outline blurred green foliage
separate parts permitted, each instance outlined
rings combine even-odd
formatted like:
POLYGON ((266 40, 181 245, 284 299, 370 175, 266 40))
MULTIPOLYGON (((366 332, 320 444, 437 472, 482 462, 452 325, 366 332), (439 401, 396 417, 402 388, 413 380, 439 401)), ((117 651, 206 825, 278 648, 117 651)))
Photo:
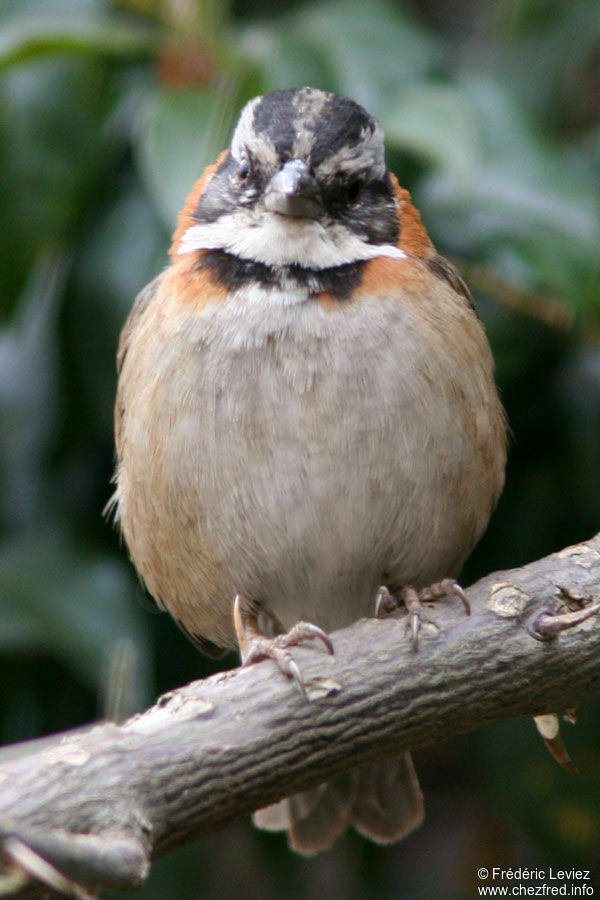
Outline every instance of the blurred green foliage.
MULTIPOLYGON (((189 187, 224 145, 240 105, 259 91, 308 84, 350 95, 379 117, 386 131, 389 164, 412 193, 438 248, 461 264, 476 294, 495 354, 498 378, 513 432, 506 490, 488 533, 468 565, 464 583, 492 569, 515 566, 595 533, 600 517, 600 266, 600 15, 595 0, 478 0, 269 2, 193 0, 0 0, 0 740, 5 743, 73 726, 102 714, 116 660, 128 659, 128 709, 141 709, 156 693, 212 671, 165 616, 154 616, 113 531, 100 516, 110 493, 115 350, 121 323, 138 290, 164 266, 170 231, 189 187)), ((594 866, 600 835, 598 702, 582 709, 579 727, 566 736, 583 777, 575 779, 552 763, 529 722, 509 723, 418 754, 429 814, 423 829, 404 844, 384 851, 351 836, 324 857, 309 862, 288 855, 283 837, 255 833, 244 823, 159 862, 141 897, 472 897, 479 865, 594 866)))

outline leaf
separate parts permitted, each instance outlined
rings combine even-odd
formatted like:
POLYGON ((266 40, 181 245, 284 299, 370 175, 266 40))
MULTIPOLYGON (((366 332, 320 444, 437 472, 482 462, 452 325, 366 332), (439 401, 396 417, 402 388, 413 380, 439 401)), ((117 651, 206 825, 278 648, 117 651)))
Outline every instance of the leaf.
POLYGON ((297 19, 299 32, 323 48, 336 75, 339 91, 365 106, 372 114, 377 115, 384 104, 397 93, 399 86, 419 79, 430 69, 439 56, 435 39, 419 27, 415 20, 397 6, 378 0, 366 4, 360 0, 340 0, 324 5, 319 3, 302 10, 297 19))
POLYGON ((129 19, 103 16, 92 13, 86 14, 78 11, 68 16, 34 14, 15 16, 12 21, 4 19, 0 36, 0 70, 49 56, 75 53, 94 56, 109 56, 130 59, 134 57, 149 57, 158 45, 159 33, 146 26, 132 23, 129 19))
POLYGON ((419 82, 399 90, 397 99, 380 115, 388 143, 397 145, 399 149, 410 151, 426 161, 441 168, 458 172, 468 172, 479 162, 482 154, 482 144, 475 111, 462 91, 455 86, 438 83, 419 82))
POLYGON ((527 288, 542 289, 570 300, 574 308, 584 314, 596 304, 598 276, 597 249, 600 244, 600 220, 596 199, 591 190, 592 178, 591 165, 581 156, 575 159, 568 148, 541 141, 529 124, 522 106, 506 87, 490 79, 464 79, 459 86, 479 138, 478 156, 473 155, 470 165, 441 166, 424 178, 418 189, 418 199, 435 239, 454 252, 492 262, 504 276, 527 288))
POLYGON ((283 17, 277 22, 253 26, 244 33, 243 48, 258 61, 270 61, 264 72, 268 89, 309 85, 342 93, 362 104, 374 115, 394 98, 401 86, 419 79, 428 71, 440 55, 435 39, 424 31, 407 12, 382 0, 374 0, 367 4, 359 0, 339 0, 331 3, 313 3, 283 17))
POLYGON ((247 56, 258 64, 263 65, 266 58, 270 61, 268 67, 264 67, 262 91, 266 93, 274 90, 294 88, 305 85, 316 85, 325 90, 336 91, 338 87, 336 76, 326 47, 303 34, 294 21, 287 23, 287 27, 274 27, 264 24, 250 26, 243 30, 240 36, 240 46, 247 56))
POLYGON ((0 474, 4 483, 0 501, 0 520, 6 529, 30 522, 39 512, 42 488, 44 484, 44 463, 56 426, 58 413, 57 388, 57 351, 55 331, 60 298, 67 273, 67 259, 49 253, 35 266, 14 322, 0 332, 0 431, 3 437, 0 447, 0 474))
POLYGON ((160 216, 168 227, 172 229, 188 193, 207 165, 212 162, 226 145, 234 120, 236 92, 224 89, 220 92, 213 89, 175 90, 159 89, 146 103, 140 114, 136 130, 136 147, 140 168, 160 216))
POLYGON ((64 310, 70 351, 71 385, 77 384, 77 398, 93 431, 93 440, 104 439, 112 430, 116 373, 115 357, 119 333, 136 296, 147 282, 161 270, 167 259, 168 235, 158 221, 149 197, 137 179, 130 179, 120 190, 114 188, 108 209, 98 211, 82 239, 70 281, 70 289, 78 299, 64 310))
POLYGON ((62 59, 55 58, 40 61, 34 66, 24 66, 5 72, 0 84, 0 165, 3 175, 3 189, 0 193, 0 255, 4 262, 0 270, 0 301, 8 307, 1 312, 5 318, 23 291, 28 271, 39 255, 50 250, 60 252, 80 233, 82 216, 88 215, 93 193, 101 177, 122 147, 126 136, 115 127, 115 97, 112 84, 103 68, 96 69, 91 61, 80 58, 62 59))
POLYGON ((116 637, 128 638, 134 642, 142 659, 146 659, 147 629, 143 616, 132 603, 132 582, 122 566, 105 557, 95 556, 78 549, 74 541, 53 524, 52 530, 29 532, 0 548, 0 618, 11 626, 0 630, 0 652, 14 652, 16 648, 52 654, 70 668, 94 691, 99 687, 107 648, 116 637))

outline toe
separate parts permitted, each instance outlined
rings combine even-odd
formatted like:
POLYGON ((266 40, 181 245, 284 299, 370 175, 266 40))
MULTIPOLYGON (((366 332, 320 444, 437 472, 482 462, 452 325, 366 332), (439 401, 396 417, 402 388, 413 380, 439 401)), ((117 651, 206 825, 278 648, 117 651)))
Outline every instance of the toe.
POLYGON ((334 654, 333 644, 328 634, 320 627, 312 623, 301 621, 295 625, 286 633, 279 635, 275 638, 279 646, 284 647, 296 646, 301 643, 307 640, 318 639, 324 644, 328 652, 332 655, 334 654))
POLYGON ((386 586, 381 586, 378 591, 375 603, 375 618, 381 619, 386 617, 398 609, 398 601, 389 591, 386 586))

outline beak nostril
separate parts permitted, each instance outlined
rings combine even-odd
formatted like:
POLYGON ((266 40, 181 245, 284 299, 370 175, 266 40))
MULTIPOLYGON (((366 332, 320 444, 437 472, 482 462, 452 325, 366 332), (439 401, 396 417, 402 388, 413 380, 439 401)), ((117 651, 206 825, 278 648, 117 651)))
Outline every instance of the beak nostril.
POLYGON ((265 195, 265 206, 269 211, 300 218, 314 218, 324 211, 320 189, 307 163, 300 159, 293 159, 284 164, 281 168, 272 178, 267 187, 265 195))
POLYGON ((286 194, 318 191, 318 187, 307 163, 299 159, 294 159, 284 164, 271 180, 269 188, 286 194))

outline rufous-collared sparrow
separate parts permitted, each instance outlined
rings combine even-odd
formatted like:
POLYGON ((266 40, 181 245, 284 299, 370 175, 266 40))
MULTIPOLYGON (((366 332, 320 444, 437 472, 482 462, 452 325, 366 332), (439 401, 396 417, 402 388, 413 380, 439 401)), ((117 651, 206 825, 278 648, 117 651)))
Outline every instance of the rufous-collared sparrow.
MULTIPOLYGON (((140 293, 123 329, 118 354, 116 514, 135 566, 148 590, 200 647, 207 652, 238 646, 246 664, 269 655, 302 685, 302 677, 288 647, 315 636, 332 649, 327 633, 372 613, 376 599, 402 598, 416 611, 419 592, 434 584, 433 594, 453 589, 453 579, 485 529, 504 482, 506 425, 494 382, 492 354, 469 292, 456 270, 436 252, 408 195, 385 166, 382 127, 351 99, 305 87, 255 98, 243 108, 230 145, 193 187, 174 233, 170 265, 140 293), (277 637, 261 634, 259 614, 271 621, 277 637)), ((421 821, 424 804, 409 755, 375 764, 257 813, 263 827, 288 828, 291 845, 306 854, 328 847, 348 824, 382 844, 399 839, 421 821)))

